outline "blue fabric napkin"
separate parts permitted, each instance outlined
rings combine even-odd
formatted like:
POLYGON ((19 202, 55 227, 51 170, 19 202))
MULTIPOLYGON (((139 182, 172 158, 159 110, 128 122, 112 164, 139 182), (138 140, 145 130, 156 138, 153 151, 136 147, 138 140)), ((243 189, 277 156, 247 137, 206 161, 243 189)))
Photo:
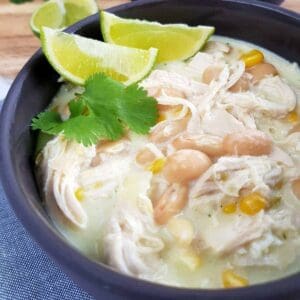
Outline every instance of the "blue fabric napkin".
MULTIPOLYGON (((17 219, 14 213, 10 207, 0 184, 0 300, 82 300, 92 300, 93 298, 83 291, 71 281, 35 242, 31 238, 17 219)), ((0 79, 0 110, 1 108, 1 98, 5 96, 7 88, 7 80, 0 79)))

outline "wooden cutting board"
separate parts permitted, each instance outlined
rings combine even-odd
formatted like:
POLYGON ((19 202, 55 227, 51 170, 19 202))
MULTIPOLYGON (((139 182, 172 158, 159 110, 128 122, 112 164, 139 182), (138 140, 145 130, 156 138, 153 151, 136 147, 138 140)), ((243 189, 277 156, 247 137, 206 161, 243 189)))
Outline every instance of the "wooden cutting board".
MULTIPOLYGON (((0 0, 0 76, 14 78, 24 64, 29 58, 39 47, 39 40, 32 34, 28 24, 30 16, 35 8, 43 1, 40 0, 20 5, 11 4, 8 0, 0 0)), ((129 2, 128 0, 99 0, 99 7, 103 9, 129 2)), ((300 13, 300 0, 285 0, 282 6, 300 13)))

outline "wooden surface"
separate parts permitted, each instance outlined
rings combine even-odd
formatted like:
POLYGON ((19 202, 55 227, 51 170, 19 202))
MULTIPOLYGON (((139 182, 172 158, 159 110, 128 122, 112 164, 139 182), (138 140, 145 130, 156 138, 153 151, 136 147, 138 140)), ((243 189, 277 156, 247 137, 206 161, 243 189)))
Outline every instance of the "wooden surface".
MULTIPOLYGON (((42 2, 39 0, 33 2, 20 5, 11 4, 8 0, 0 0, 0 76, 3 76, 13 78, 32 54, 39 48, 39 40, 32 34, 28 24, 31 13, 42 2)), ((128 0, 99 0, 99 8, 107 8, 128 2, 128 0)), ((300 0, 285 0, 282 6, 300 13, 300 0)))

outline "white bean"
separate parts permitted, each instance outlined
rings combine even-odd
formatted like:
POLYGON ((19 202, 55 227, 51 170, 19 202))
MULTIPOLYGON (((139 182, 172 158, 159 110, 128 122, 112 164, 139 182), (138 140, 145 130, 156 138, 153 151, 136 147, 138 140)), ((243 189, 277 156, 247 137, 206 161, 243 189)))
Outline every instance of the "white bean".
POLYGON ((150 133, 149 137, 150 141, 154 142, 155 143, 162 143, 167 141, 181 132, 185 130, 189 117, 184 117, 186 118, 181 119, 164 122, 160 124, 150 133))
POLYGON ((205 172, 211 165, 211 161, 209 157, 204 153, 199 151, 187 149, 183 149, 178 151, 167 157, 167 159, 163 171, 164 176, 169 182, 173 183, 177 182, 178 183, 182 183, 187 182, 193 180, 197 178, 205 172))
POLYGON ((247 131, 231 133, 225 136, 223 142, 223 146, 226 153, 230 155, 251 155, 255 156, 266 155, 270 154, 272 150, 272 142, 263 132, 256 130, 245 130, 247 131))
POLYGON ((277 70, 272 64, 268 63, 259 63, 261 64, 257 64, 252 67, 247 69, 247 73, 251 74, 252 76, 252 80, 251 78, 252 83, 256 84, 257 83, 261 80, 267 76, 274 76, 278 74, 278 72, 277 70))
POLYGON ((185 206, 188 200, 188 187, 185 185, 173 184, 165 191, 154 207, 154 218, 157 223, 162 225, 168 223, 169 219, 180 212, 185 206))
POLYGON ((222 138, 221 138, 217 136, 202 134, 204 135, 194 135, 184 134, 180 136, 176 138, 175 138, 172 144, 174 148, 178 150, 181 149, 191 149, 201 151, 208 155, 209 156, 219 156, 224 155, 223 143, 222 138))

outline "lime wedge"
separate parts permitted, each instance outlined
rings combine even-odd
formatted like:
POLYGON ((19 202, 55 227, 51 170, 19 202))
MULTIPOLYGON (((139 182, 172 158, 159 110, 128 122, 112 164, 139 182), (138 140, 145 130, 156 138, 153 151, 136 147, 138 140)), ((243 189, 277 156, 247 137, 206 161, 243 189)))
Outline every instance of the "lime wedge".
POLYGON ((138 81, 147 75, 151 70, 155 63, 157 55, 157 49, 151 48, 148 50, 144 50, 109 44, 91 39, 86 38, 76 35, 70 34, 44 27, 41 29, 41 38, 43 51, 50 63, 57 72, 66 79, 76 84, 82 85, 88 77, 95 73, 101 72, 127 85, 138 81))
POLYGON ((98 12, 98 8, 96 2, 93 0, 64 0, 64 5, 66 13, 65 21, 65 25, 67 26, 71 25, 88 16, 98 12))
POLYGON ((54 29, 61 29, 74 23, 90 15, 98 12, 98 8, 95 0, 51 0, 46 2, 37 8, 33 14, 30 21, 30 26, 33 32, 39 37, 41 28, 44 26, 54 29))
POLYGON ((42 26, 45 26, 56 29, 57 28, 62 28, 64 25, 64 20, 65 10, 63 5, 61 1, 57 0, 51 0, 47 2, 46 2, 35 10, 30 20, 30 25, 31 29, 35 35, 39 36, 40 34, 40 30, 42 26))
POLYGON ((183 60, 192 56, 202 48, 208 39, 214 32, 214 27, 202 26, 191 27, 183 24, 175 24, 163 25, 159 23, 133 19, 126 19, 118 17, 110 13, 102 11, 100 15, 101 28, 104 40, 107 42, 114 44, 144 49, 148 49, 152 47, 159 49, 159 52, 157 60, 159 62, 164 62, 176 60, 183 60))

